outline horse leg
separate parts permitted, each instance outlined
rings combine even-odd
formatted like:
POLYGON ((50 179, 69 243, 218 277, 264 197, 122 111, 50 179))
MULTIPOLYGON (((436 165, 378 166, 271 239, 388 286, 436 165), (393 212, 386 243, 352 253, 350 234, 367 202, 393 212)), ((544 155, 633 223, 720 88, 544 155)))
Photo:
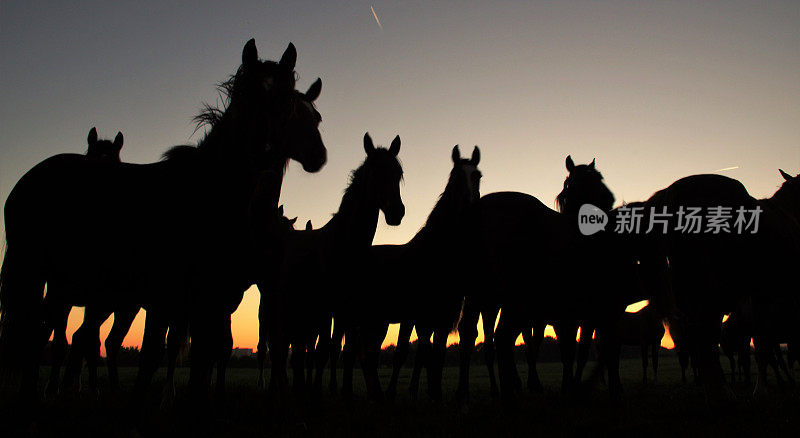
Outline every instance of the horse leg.
POLYGON ((259 327, 259 340, 257 346, 257 362, 258 366, 257 387, 260 390, 264 390, 265 386, 265 376, 264 369, 267 353, 268 327, 267 319, 268 317, 266 310, 267 303, 263 293, 260 298, 258 315, 259 327))
MULTIPOLYGON (((292 368, 293 378, 292 389, 295 394, 303 393, 305 376, 304 369, 305 353, 306 347, 305 343, 307 336, 303 333, 296 333, 290 340, 291 346, 291 353, 290 364, 292 368)), ((300 332, 305 331, 301 329, 300 332)))
POLYGON ((648 346, 646 342, 642 342, 641 346, 642 366, 642 384, 646 386, 647 384, 647 379, 648 357, 648 346))
POLYGON ((61 367, 65 360, 68 343, 66 337, 66 332, 69 314, 72 308, 71 306, 67 306, 49 305, 45 304, 45 308, 47 313, 48 327, 53 327, 53 339, 50 352, 52 362, 49 380, 45 388, 45 395, 49 397, 55 396, 58 393, 61 367))
POLYGON ((330 353, 330 370, 329 391, 334 395, 338 393, 337 370, 337 363, 342 352, 344 337, 345 332, 344 329, 336 325, 336 320, 333 318, 333 333, 331 338, 330 353))
POLYGON ((168 363, 167 374, 162 395, 161 405, 160 407, 162 411, 169 411, 173 407, 176 392, 175 388, 174 377, 179 354, 186 344, 188 331, 188 327, 185 321, 174 321, 170 324, 169 331, 167 335, 167 345, 168 363))
POLYGON ((543 387, 539 378, 537 368, 538 357, 544 337, 545 324, 541 321, 536 321, 533 326, 531 331, 530 327, 523 330, 523 337, 526 347, 526 357, 528 364, 528 372, 527 387, 530 392, 543 392, 543 387))
POLYGON ((594 330, 594 326, 585 322, 580 325, 580 340, 578 344, 576 361, 575 382, 579 384, 582 380, 582 376, 586 366, 592 342, 592 337, 594 330))
MULTIPOLYGON (((383 394, 377 372, 380 348, 383 338, 380 334, 380 330, 373 327, 368 327, 363 330, 362 343, 364 351, 363 353, 362 368, 368 392, 369 399, 378 402, 383 402, 383 394)), ((381 333, 385 334, 385 331, 381 333)))
POLYGON ((407 359, 408 355, 410 335, 414 327, 413 323, 409 321, 403 321, 400 326, 397 344, 393 358, 393 366, 392 373, 389 384, 385 393, 387 398, 391 403, 396 399, 396 391, 397 383, 402 367, 407 359))
POLYGON ((62 393, 76 393, 81 391, 81 374, 83 366, 83 362, 87 352, 91 348, 86 344, 90 344, 90 331, 92 312, 85 309, 83 322, 73 334, 72 339, 72 344, 67 358, 63 381, 62 382, 62 393))
POLYGON ((520 319, 513 309, 503 310, 496 330, 494 334, 494 338, 497 354, 500 395, 504 403, 509 407, 514 406, 516 401, 514 390, 515 383, 514 378, 514 370, 515 366, 513 354, 514 338, 520 331, 516 322, 520 319))
POLYGON ((476 308, 470 304, 470 300, 466 299, 464 303, 461 320, 460 319, 458 328, 459 336, 459 382, 456 396, 459 404, 465 409, 469 398, 469 372, 471 357, 475 344, 475 340, 477 336, 477 327, 479 316, 476 308))
POLYGON ((658 363, 659 359, 660 347, 660 341, 659 341, 652 344, 652 358, 654 373, 653 379, 654 385, 657 381, 658 363))
POLYGON ((315 358, 314 365, 315 373, 313 382, 314 390, 317 395, 321 395, 322 391, 322 385, 324 370, 331 353, 331 338, 332 318, 327 314, 326 317, 321 319, 321 323, 318 330, 319 335, 317 345, 315 351, 315 358))
POLYGON ((562 365, 562 385, 561 392, 566 393, 571 389, 573 382, 573 366, 575 358, 577 329, 577 321, 560 320, 554 326, 561 355, 562 365))
MULTIPOLYGON (((91 331, 90 336, 86 339, 85 348, 86 346, 85 354, 89 376, 89 388, 93 395, 97 396, 98 387, 97 384, 97 372, 100 349, 100 327, 110 316, 112 312, 104 311, 92 316, 91 320, 92 324, 90 327, 91 331)), ((87 312, 93 311, 88 306, 87 312)))
POLYGON ((218 347, 219 351, 217 366, 217 377, 215 391, 215 395, 216 401, 220 406, 224 406, 226 395, 226 372, 228 364, 230 360, 233 344, 231 324, 231 314, 228 314, 220 321, 221 325, 219 332, 221 337, 218 347))
POLYGON ((118 354, 122 344, 139 310, 139 306, 133 306, 127 309, 114 312, 114 321, 111 329, 105 341, 106 355, 106 360, 109 378, 109 386, 112 391, 117 391, 119 388, 119 379, 117 361, 118 354))
POLYGON ((145 328, 141 349, 139 369, 133 391, 132 398, 132 408, 136 411, 142 409, 148 387, 163 355, 165 347, 165 338, 168 325, 166 318, 158 310, 154 309, 146 313, 145 328))
POLYGON ((431 399, 438 402, 442 401, 442 389, 443 369, 446 352, 447 340, 449 333, 448 328, 440 328, 434 331, 434 339, 427 370, 428 380, 428 393, 431 399))
POLYGON ((416 326, 418 338, 417 345, 417 352, 414 361, 414 366, 409 386, 412 401, 416 402, 418 397, 419 383, 422 367, 426 365, 430 360, 431 343, 430 338, 432 334, 432 330, 428 327, 417 324, 416 326))
MULTIPOLYGON (((786 377, 787 385, 790 387, 794 387, 795 383, 794 379, 790 372, 786 362, 784 359, 780 344, 776 342, 774 347, 775 353, 777 360, 777 364, 779 368, 783 373, 786 377)), ((776 375, 780 374, 776 368, 776 375)))
POLYGON ((309 391, 313 388, 313 378, 315 366, 317 337, 318 330, 314 329, 310 334, 307 340, 306 356, 305 367, 306 377, 305 381, 306 385, 306 390, 309 391))
POLYGON ((488 306, 482 310, 482 317, 484 337, 484 344, 483 346, 490 383, 490 393, 493 398, 497 397, 500 393, 494 371, 495 353, 496 355, 495 344, 495 323, 497 315, 499 311, 499 307, 495 306, 488 306))
POLYGON ((681 382, 685 385, 687 382, 686 373, 689 363, 689 357, 688 350, 685 345, 681 345, 678 349, 677 353, 681 372, 681 382))
POLYGON ((346 334, 344 346, 342 350, 343 369, 342 386, 342 397, 347 401, 352 400, 353 394, 353 371, 357 352, 361 345, 361 337, 359 331, 356 329, 349 329, 346 334))

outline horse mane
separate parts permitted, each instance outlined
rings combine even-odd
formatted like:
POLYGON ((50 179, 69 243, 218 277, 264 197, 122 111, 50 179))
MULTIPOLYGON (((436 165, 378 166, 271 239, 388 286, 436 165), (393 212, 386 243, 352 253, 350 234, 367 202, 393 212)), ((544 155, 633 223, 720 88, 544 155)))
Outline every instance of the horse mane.
POLYGON ((170 148, 162 154, 161 159, 163 161, 170 161, 170 162, 186 160, 196 157, 199 152, 199 148, 197 146, 187 145, 177 145, 170 148))

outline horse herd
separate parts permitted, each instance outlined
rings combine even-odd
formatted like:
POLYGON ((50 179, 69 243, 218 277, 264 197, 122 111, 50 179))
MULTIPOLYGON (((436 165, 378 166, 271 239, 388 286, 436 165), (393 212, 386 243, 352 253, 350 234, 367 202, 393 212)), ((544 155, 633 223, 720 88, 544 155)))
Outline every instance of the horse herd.
POLYGON ((319 394, 326 366, 331 363, 330 388, 338 391, 336 367, 341 352, 344 371, 341 391, 351 397, 354 361, 359 357, 370 399, 395 398, 399 371, 407 356, 412 328, 420 337, 410 389, 416 399, 422 367, 427 369, 428 395, 442 399, 442 373, 447 336, 457 328, 460 338, 459 403, 469 401, 469 364, 482 314, 491 391, 512 402, 521 385, 513 359, 514 341, 521 332, 528 346, 528 388, 541 388, 534 363, 545 324, 553 324, 561 348, 564 390, 581 379, 589 342, 576 346, 576 332, 594 333, 612 396, 621 390, 619 371, 620 321, 628 304, 648 298, 653 321, 667 320, 680 336, 680 348, 692 357, 709 395, 725 396, 727 387, 717 354, 723 313, 749 314, 744 336, 755 341, 758 369, 757 391, 763 391, 766 366, 778 343, 798 344, 800 333, 794 321, 800 309, 796 275, 800 254, 800 178, 781 172, 786 181, 771 199, 755 200, 738 181, 717 174, 684 177, 643 202, 613 208, 615 199, 593 162, 577 165, 567 156, 567 176, 555 211, 527 193, 503 192, 480 196, 479 148, 465 159, 457 145, 451 152, 452 169, 443 192, 421 230, 405 245, 372 245, 381 211, 388 225, 400 225, 406 211, 398 189, 403 176, 399 135, 388 148, 376 147, 368 133, 363 138, 364 162, 352 172, 337 213, 322 228, 298 230, 277 205, 287 161, 296 159, 307 172, 318 172, 326 162, 327 153, 317 127, 322 120, 313 103, 322 91, 319 78, 305 93, 295 90, 296 49, 290 44, 278 62, 259 60, 254 39, 245 44, 240 68, 219 87, 227 98, 223 108, 207 107, 195 120, 209 129, 196 146, 173 146, 157 164, 120 163, 121 133, 113 141, 99 140, 93 127, 87 155, 61 153, 38 164, 20 179, 5 203, 7 249, 0 276, 0 360, 5 384, 17 384, 23 401, 36 402, 40 352, 52 334, 53 365, 46 392, 56 394, 66 347, 66 319, 71 306, 86 306, 84 322, 76 333, 61 386, 75 386, 85 357, 90 370, 89 385, 95 389, 100 326, 113 312, 114 324, 106 343, 111 386, 119 385, 115 356, 139 308, 147 309, 139 371, 131 398, 139 405, 166 349, 169 367, 163 403, 172 403, 176 357, 191 337, 190 392, 206 396, 214 365, 217 369, 216 396, 224 397, 225 369, 232 348, 231 315, 252 283, 262 292, 259 312, 258 385, 265 386, 263 367, 267 349, 272 360, 270 385, 284 398, 289 390, 287 362, 291 345, 292 390, 319 394), (686 232, 681 211, 690 208, 760 211, 758 229, 743 233, 686 232), (384 394, 377 373, 379 350, 390 323, 401 324, 391 380, 384 394), (628 233, 613 230, 636 205, 644 223, 662 220, 664 232, 628 233), (593 235, 579 232, 579 218, 586 203, 607 216, 609 227, 593 235), (680 213, 663 220, 664 211, 680 213), (499 382, 492 370, 497 359, 499 382))

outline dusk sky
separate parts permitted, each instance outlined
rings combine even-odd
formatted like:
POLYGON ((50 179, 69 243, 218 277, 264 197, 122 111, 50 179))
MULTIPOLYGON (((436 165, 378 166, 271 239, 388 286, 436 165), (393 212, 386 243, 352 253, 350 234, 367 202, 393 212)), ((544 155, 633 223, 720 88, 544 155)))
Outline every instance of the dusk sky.
MULTIPOLYGON (((95 125, 103 139, 124 132, 123 162, 155 162, 169 146, 198 141, 191 120, 203 102, 216 102, 215 84, 237 69, 245 41, 255 38, 260 58, 277 60, 290 41, 298 48, 298 88, 304 91, 319 76, 323 81, 322 93, 316 104, 323 118, 321 132, 328 150, 328 163, 318 174, 307 174, 295 163, 288 169, 281 198, 288 215, 321 227, 338 207, 349 173, 363 161, 362 136, 368 131, 376 143, 386 145, 399 133, 405 177, 401 192, 408 211, 401 226, 389 227, 381 220, 374 243, 405 243, 423 224, 444 186, 451 166, 450 149, 458 143, 466 156, 475 144, 481 147, 482 194, 509 189, 529 193, 551 206, 565 179, 564 158, 570 153, 577 163, 596 162, 618 202, 642 200, 684 175, 718 172, 740 180, 756 198, 771 196, 782 181, 778 167, 793 175, 800 172, 800 1, 743 2, 619 1, 519 2, 304 2, 129 2, 5 2, 0 2, 0 200, 4 202, 17 180, 41 159, 62 152, 85 153, 88 130, 95 125)), ((251 288, 234 319, 234 345, 256 347, 258 293, 251 288)), ((125 344, 140 344, 142 313, 125 344)), ((71 332, 81 318, 73 311, 71 332)))

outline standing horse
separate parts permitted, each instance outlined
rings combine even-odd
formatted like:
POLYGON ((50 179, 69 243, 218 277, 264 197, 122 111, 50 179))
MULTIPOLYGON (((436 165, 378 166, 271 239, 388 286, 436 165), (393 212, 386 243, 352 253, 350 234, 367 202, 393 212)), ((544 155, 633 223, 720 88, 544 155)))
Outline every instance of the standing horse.
MULTIPOLYGON (((301 391, 306 385, 303 369, 305 350, 314 343, 313 333, 320 333, 316 354, 326 358, 330 337, 323 327, 330 327, 331 314, 335 311, 334 302, 347 297, 352 283, 359 281, 360 269, 367 260, 378 222, 379 212, 383 211, 387 225, 399 225, 405 213, 405 208, 401 200, 399 186, 403 172, 397 157, 401 143, 399 136, 395 137, 389 148, 375 147, 368 133, 364 136, 365 161, 352 173, 349 185, 345 191, 338 211, 325 226, 316 230, 298 231, 289 235, 277 285, 274 289, 269 283, 258 281, 263 300, 267 298, 267 314, 260 313, 259 325, 266 325, 272 366, 272 378, 281 394, 285 394, 287 386, 285 369, 289 345, 292 344, 292 366, 294 370, 294 389, 301 391), (337 291, 338 296, 322 291, 337 291)), ((326 361, 319 359, 318 377, 326 361)), ((321 376, 314 386, 321 387, 321 376)))
MULTIPOLYGON (((68 317, 72 307, 68 306, 52 305, 45 299, 44 306, 45 317, 48 330, 52 327, 53 339, 51 346, 52 363, 50 375, 45 391, 46 394, 51 396, 57 394, 61 367, 65 358, 67 345, 66 333, 68 321, 68 317)), ((100 163, 120 163, 119 154, 123 145, 124 139, 122 133, 118 132, 113 142, 108 140, 98 139, 97 129, 93 127, 89 132, 87 139, 88 146, 86 157, 91 160, 100 163)))
MULTIPOLYGON (((421 367, 427 360, 429 394, 435 399, 441 399, 441 376, 447 337, 457 323, 463 299, 453 274, 460 268, 457 264, 462 219, 469 206, 479 199, 480 172, 477 167, 480 161, 480 152, 476 145, 470 159, 463 159, 456 145, 451 154, 453 166, 444 190, 422 229, 405 245, 378 245, 371 248, 370 257, 365 269, 366 280, 361 283, 362 289, 353 292, 352 306, 345 310, 348 318, 342 323, 358 327, 359 339, 378 341, 371 344, 365 343, 360 347, 374 350, 369 356, 377 356, 390 323, 401 323, 391 380, 386 394, 394 400, 400 370, 407 357, 411 332, 415 325, 419 337, 412 380, 410 388, 412 399, 416 399, 421 367), (374 293, 375 284, 382 284, 382 293, 374 293), (432 351, 430 339, 434 334, 434 346, 432 351)), ((347 348, 357 348, 349 336, 347 348)), ((345 375, 352 375, 352 368, 345 368, 345 375)), ((353 388, 344 388, 349 394, 353 388)))
MULTIPOLYGON (((800 211, 800 192, 796 178, 789 178, 770 200, 755 201, 740 182, 720 175, 697 175, 683 178, 653 195, 646 203, 648 211, 669 213, 668 232, 652 235, 652 243, 662 259, 668 260, 672 287, 655 297, 668 316, 679 312, 686 321, 688 339, 698 363, 701 379, 710 397, 732 396, 722 371, 716 347, 719 343, 721 315, 735 310, 738 304, 749 299, 753 303, 754 336, 759 364, 759 378, 764 376, 770 347, 785 320, 796 318, 798 305, 796 296, 787 292, 793 282, 792 272, 799 262, 800 235, 795 214, 800 211), (715 224, 724 228, 726 232, 714 231, 708 222, 702 229, 702 222, 690 220, 692 210, 718 216, 715 224), (765 346, 760 353, 759 345, 765 346)), ((795 334, 796 328, 784 327, 795 334)))
MULTIPOLYGON (((227 307, 219 305, 230 301, 230 294, 252 284, 252 275, 248 270, 248 211, 258 177, 270 168, 281 175, 289 158, 300 161, 306 171, 315 172, 325 164, 327 154, 318 130, 320 118, 309 102, 294 91, 296 51, 291 43, 279 62, 259 61, 254 40, 248 41, 242 53, 242 66, 222 87, 229 100, 225 109, 210 109, 200 116, 212 126, 196 147, 184 146, 172 150, 162 162, 143 165, 122 163, 109 167, 75 154, 58 155, 43 161, 23 176, 11 192, 5 206, 8 245, 0 280, 2 330, 0 334, 0 356, 4 370, 22 371, 21 394, 33 399, 38 375, 38 353, 43 345, 42 291, 46 282, 54 303, 97 306, 108 309, 139 305, 148 310, 135 396, 140 399, 158 364, 164 341, 164 331, 170 321, 181 320, 192 323, 192 388, 202 390, 215 343, 220 338, 227 307)), ((278 184, 270 197, 277 204, 278 184)))
MULTIPOLYGON (((567 156, 566 164, 569 174, 557 199, 560 213, 548 208, 535 198, 526 194, 509 192, 486 195, 476 204, 473 228, 477 241, 470 259, 482 268, 466 293, 465 307, 473 295, 480 294, 493 294, 502 311, 495 335, 501 390, 507 401, 513 401, 515 375, 512 349, 515 337, 525 327, 536 321, 553 320, 561 349, 564 369, 562 386, 567 389, 572 381, 576 334, 579 320, 591 320, 598 328, 600 341, 608 345, 601 349, 601 359, 609 369, 609 388, 613 394, 619 391, 618 352, 615 342, 616 322, 625 306, 610 279, 612 272, 624 274, 635 265, 630 261, 627 248, 622 248, 615 236, 607 232, 584 236, 578 232, 578 213, 582 205, 590 204, 606 214, 610 213, 614 200, 613 195, 605 185, 593 162, 588 165, 577 165, 567 156)), ((462 376, 459 387, 459 399, 465 402, 468 392, 467 379, 462 376)), ((462 352, 474 344, 474 337, 462 332, 462 352)), ((462 356, 462 372, 468 368, 468 356, 462 356)))

